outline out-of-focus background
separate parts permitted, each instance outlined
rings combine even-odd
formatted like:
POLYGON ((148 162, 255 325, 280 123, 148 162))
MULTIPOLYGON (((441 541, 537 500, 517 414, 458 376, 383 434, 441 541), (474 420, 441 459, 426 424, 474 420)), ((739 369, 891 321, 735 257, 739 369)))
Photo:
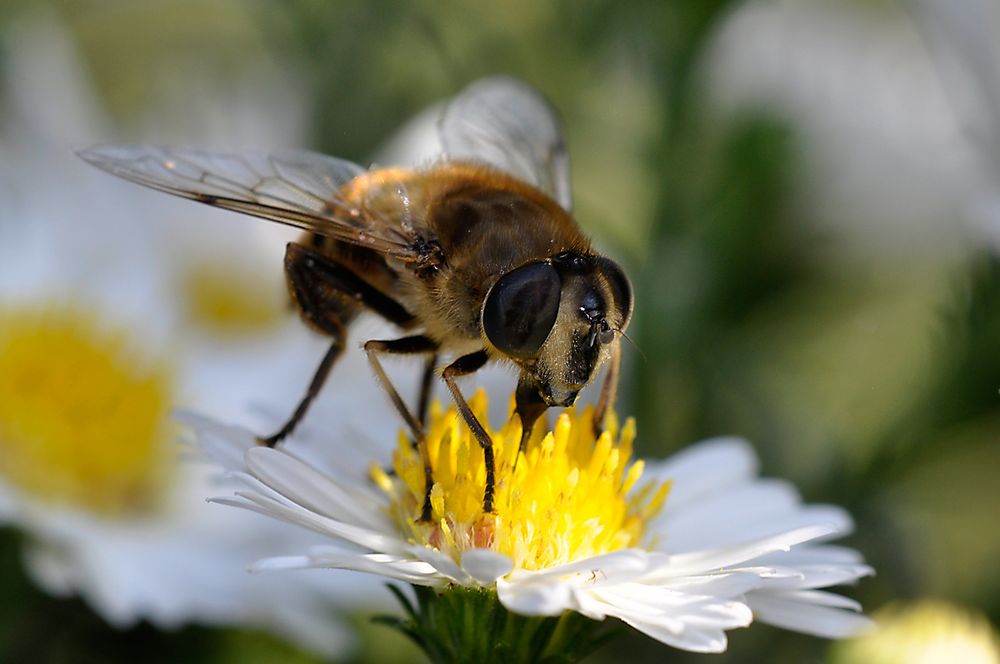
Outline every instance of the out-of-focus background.
MULTIPOLYGON (((393 610, 377 584, 344 587, 309 631, 283 611, 279 594, 241 589, 234 606, 207 606, 184 595, 185 582, 204 590, 222 577, 191 572, 220 563, 242 572, 260 541, 186 559, 185 537, 203 544, 211 525, 150 529, 132 497, 166 481, 141 474, 90 503, 91 489, 108 487, 116 467, 100 468, 103 445, 136 433, 86 400, 119 384, 109 361, 75 367, 71 344, 131 335, 127 345, 146 370, 119 383, 133 394, 163 383, 166 395, 126 406, 163 411, 176 403, 256 427, 275 422, 297 398, 324 345, 300 327, 283 296, 280 258, 288 233, 114 181, 79 162, 71 150, 96 142, 139 142, 227 149, 304 147, 365 163, 406 119, 482 75, 511 74, 540 87, 563 115, 571 157, 577 219, 603 249, 626 265, 638 294, 619 412, 638 417, 640 452, 657 457, 714 434, 738 434, 754 442, 765 474, 794 481, 808 501, 843 504, 857 519, 850 545, 861 550, 878 573, 847 592, 872 612, 934 597, 992 624, 1000 622, 1000 393, 1000 3, 995 0, 919 0, 587 2, 468 2, 154 0, 137 3, 6 0, 0 10, 0 342, 32 322, 42 326, 0 354, 0 468, 0 517, 0 662, 217 662, 410 661, 420 656, 402 637, 368 622, 369 605, 393 610), (60 360, 87 388, 4 379, 60 360), (23 477, 24 432, 41 431, 56 446, 23 477), (44 505, 101 515, 71 521, 17 495, 40 488, 44 505), (124 502, 143 535, 108 525, 124 502), (53 488, 48 471, 72 456, 74 469, 53 488), (169 602, 153 581, 170 569, 169 602)), ((851 662, 850 647, 757 625, 733 633, 724 661, 851 662)), ((320 409, 360 434, 384 407, 376 393, 333 387, 320 409)), ((692 661, 697 658, 633 634, 594 661, 692 661)), ((342 381, 370 382, 362 363, 349 359, 342 381)), ((242 521, 238 538, 257 525, 242 521)))

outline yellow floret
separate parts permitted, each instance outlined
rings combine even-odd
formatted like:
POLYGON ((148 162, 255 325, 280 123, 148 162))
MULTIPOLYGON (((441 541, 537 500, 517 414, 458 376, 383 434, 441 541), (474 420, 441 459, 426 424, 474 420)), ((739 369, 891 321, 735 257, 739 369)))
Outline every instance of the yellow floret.
POLYGON ((418 449, 401 433, 393 459, 397 479, 391 482, 382 469, 373 470, 373 479, 393 500, 393 514, 412 541, 434 547, 458 559, 465 549, 484 547, 509 555, 517 568, 536 570, 640 544, 647 522, 661 510, 669 491, 669 483, 648 483, 632 491, 640 482, 644 464, 631 461, 635 424, 630 418, 620 430, 615 415, 606 418, 607 429, 595 440, 592 408, 579 412, 571 408, 559 415, 551 432, 537 426, 524 454, 519 452, 522 425, 513 414, 499 431, 488 427, 486 394, 480 391, 469 401, 473 411, 486 426, 494 445, 496 464, 495 508, 491 514, 482 512, 486 476, 482 450, 453 406, 445 412, 437 402, 431 409, 426 440, 434 483, 430 495, 431 519, 421 520, 425 491, 424 467, 418 449))
POLYGON ((159 502, 172 451, 169 418, 173 388, 172 377, 164 365, 139 361, 125 334, 100 328, 89 314, 71 311, 15 311, 0 312, 0 478, 36 499, 107 514, 121 514, 147 510, 159 502))

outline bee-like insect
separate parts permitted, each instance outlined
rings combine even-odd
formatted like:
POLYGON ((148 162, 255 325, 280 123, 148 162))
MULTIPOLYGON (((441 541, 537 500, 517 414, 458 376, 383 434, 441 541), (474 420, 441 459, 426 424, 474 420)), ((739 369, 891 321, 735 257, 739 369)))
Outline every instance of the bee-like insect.
MULTIPOLYGON (((629 280, 618 264, 596 253, 572 217, 568 161, 558 118, 549 103, 535 90, 510 78, 492 78, 474 83, 444 106, 436 124, 442 157, 423 168, 363 168, 349 161, 307 152, 215 153, 192 149, 113 145, 87 148, 79 156, 100 169, 143 185, 218 207, 301 228, 307 236, 287 245, 284 264, 290 292, 306 323, 332 340, 303 399, 282 428, 260 442, 273 446, 294 430, 344 350, 349 324, 366 308, 409 333, 400 339, 367 341, 364 346, 373 370, 423 451, 422 426, 434 373, 443 354, 451 361, 439 371, 461 414, 484 451, 487 472, 483 511, 493 511, 494 463, 491 439, 470 409, 455 380, 495 360, 511 362, 520 370, 514 405, 522 423, 522 450, 536 421, 548 407, 569 407, 607 361, 609 365, 594 420, 598 424, 615 395, 620 365, 620 339, 630 320, 633 299, 629 280), (425 355, 426 361, 417 415, 406 405, 386 374, 378 357, 383 354, 425 355)), ((424 452, 428 496, 433 478, 424 452)), ((429 518, 430 502, 425 500, 424 517, 429 518)))

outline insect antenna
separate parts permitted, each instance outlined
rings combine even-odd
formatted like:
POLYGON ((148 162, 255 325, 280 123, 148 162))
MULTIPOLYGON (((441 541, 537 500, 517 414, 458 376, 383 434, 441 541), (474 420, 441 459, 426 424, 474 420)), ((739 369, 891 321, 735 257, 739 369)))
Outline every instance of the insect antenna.
POLYGON ((636 343, 627 333, 620 329, 615 329, 615 332, 623 337, 639 354, 642 358, 644 362, 649 360, 645 354, 642 350, 636 343))

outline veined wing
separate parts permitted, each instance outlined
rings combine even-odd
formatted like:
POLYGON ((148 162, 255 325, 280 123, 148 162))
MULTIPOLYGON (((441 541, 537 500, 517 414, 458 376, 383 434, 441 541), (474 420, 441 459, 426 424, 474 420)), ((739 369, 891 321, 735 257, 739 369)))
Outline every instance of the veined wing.
POLYGON ((560 122, 554 109, 538 91, 522 82, 506 77, 494 77, 475 82, 450 101, 444 109, 439 121, 439 131, 446 159, 481 161, 497 167, 535 186, 549 194, 567 211, 571 211, 572 203, 568 157, 560 122))
POLYGON ((99 145, 78 152, 88 163, 117 176, 165 192, 221 208, 239 212, 288 225, 408 260, 420 260, 412 232, 392 219, 379 218, 370 212, 338 199, 338 193, 344 184, 366 170, 349 161, 305 151, 281 151, 270 154, 256 153, 217 153, 198 149, 158 147, 139 145, 99 145))

